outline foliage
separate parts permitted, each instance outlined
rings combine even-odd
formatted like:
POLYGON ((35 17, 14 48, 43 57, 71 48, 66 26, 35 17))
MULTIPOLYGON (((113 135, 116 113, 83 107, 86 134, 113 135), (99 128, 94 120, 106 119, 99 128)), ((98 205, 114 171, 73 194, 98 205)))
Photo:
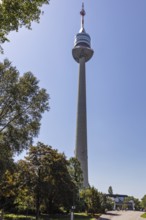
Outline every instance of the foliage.
POLYGON ((85 211, 88 213, 92 213, 94 215, 95 213, 99 213, 101 210, 100 194, 97 189, 93 188, 95 187, 91 187, 89 188, 83 189, 80 193, 80 197, 84 200, 85 204, 85 211))
MULTIPOLYGON (((139 201, 140 200, 132 196, 127 196, 129 197, 125 197, 124 202, 125 203, 130 202, 128 201, 133 201, 134 203, 135 210, 140 210, 141 208, 141 202, 139 201)), ((129 208, 125 205, 124 204, 125 207, 123 208, 129 208)))
POLYGON ((10 169, 13 165, 12 153, 7 146, 2 145, 0 141, 0 153, 1 151, 0 156, 0 176, 2 179, 2 176, 4 173, 6 169, 10 169))
POLYGON ((17 193, 17 187, 15 179, 15 175, 14 171, 15 169, 13 166, 13 169, 9 170, 8 169, 2 177, 1 176, 0 187, 0 209, 12 211, 14 207, 14 203, 17 193))
MULTIPOLYGON (((0 183, 0 208, 9 211, 20 213, 27 213, 27 215, 36 212, 37 220, 40 212, 47 213, 56 213, 61 211, 59 210, 69 211, 72 206, 77 199, 79 194, 79 190, 78 186, 79 182, 75 182, 74 175, 72 176, 69 172, 69 168, 74 160, 74 159, 67 160, 64 154, 58 153, 58 151, 49 146, 43 144, 39 142, 36 146, 32 146, 29 150, 27 155, 24 160, 19 160, 11 170, 7 170, 3 176, 0 183), (72 161, 70 165, 70 161, 72 161)), ((76 176, 76 180, 81 179, 76 176)), ((78 170, 80 170, 78 166, 78 170)))
POLYGON ((113 210, 113 208, 114 204, 112 199, 106 196, 106 194, 100 193, 100 198, 101 208, 101 212, 104 213, 106 209, 107 210, 113 210))
POLYGON ((144 195, 142 199, 142 205, 143 209, 145 209, 146 211, 146 195, 144 195))
MULTIPOLYGON (((39 22, 41 13, 41 8, 44 4, 48 4, 49 2, 49 0, 25 0, 1 0, 0 3, 0 45, 6 41, 8 41, 7 36, 10 31, 17 31, 23 26, 29 29, 31 28, 31 25, 32 21, 39 22)), ((2 48, 1 46, 1 50, 2 52, 2 48)))
POLYGON ((20 153, 23 149, 27 149, 31 143, 32 145, 33 137, 37 136, 40 128, 40 121, 43 113, 49 110, 48 103, 49 96, 44 89, 40 89, 38 85, 38 81, 34 75, 30 72, 25 73, 21 78, 17 69, 11 65, 11 64, 8 60, 4 60, 4 62, 0 64, 0 149, 8 148, 8 152, 9 151, 20 153))
POLYGON ((83 209, 80 206, 82 205, 79 197, 79 193, 75 193, 78 192, 79 192, 79 191, 83 186, 83 174, 80 163, 77 158, 71 157, 68 161, 68 171, 72 180, 76 187, 75 188, 75 192, 73 192, 73 200, 72 205, 75 206, 77 211, 79 211, 83 209))
POLYGON ((139 199, 135 198, 133 198, 134 200, 135 206, 135 210, 141 210, 141 203, 139 199))
POLYGON ((80 163, 77 158, 71 157, 69 160, 69 164, 68 169, 71 177, 74 183, 78 188, 79 189, 81 189, 83 186, 83 174, 80 163))
POLYGON ((86 211, 88 213, 92 213, 90 214, 95 215, 95 213, 105 213, 105 210, 112 210, 114 205, 112 199, 106 196, 107 195, 100 192, 95 188, 93 187, 89 187, 91 188, 82 189, 80 192, 80 207, 82 207, 83 208, 79 210, 82 211, 86 211))
POLYGON ((58 151, 53 149, 49 146, 47 146, 41 143, 38 143, 37 146, 30 148, 28 155, 25 160, 19 161, 18 165, 18 169, 19 189, 19 203, 27 204, 28 200, 32 202, 31 207, 35 208, 38 217, 40 209, 45 212, 52 213, 58 211, 62 207, 68 211, 72 205, 73 201, 73 193, 77 194, 77 190, 76 186, 73 182, 68 171, 68 162, 63 154, 58 153, 58 151))
POLYGON ((108 191, 109 194, 112 195, 113 195, 113 191, 112 186, 109 186, 108 191))
POLYGON ((11 172, 7 170, 1 181, 0 186, 0 208, 10 211, 17 211, 17 213, 25 213, 28 215, 36 211, 36 215, 37 219, 41 212, 50 214, 59 212, 61 210, 65 211, 69 211, 72 205, 79 206, 80 204, 80 211, 85 211, 95 216, 96 213, 104 212, 106 208, 110 209, 111 201, 108 201, 108 198, 103 194, 93 187, 88 188, 84 189, 80 189, 80 196, 79 201, 77 200, 79 193, 80 182, 76 181, 81 179, 77 177, 78 174, 81 175, 79 163, 73 158, 67 160, 64 154, 59 153, 51 147, 39 142, 36 146, 30 147, 27 157, 23 160, 18 161, 15 165, 11 172), (73 171, 76 171, 72 168, 78 168, 79 173, 78 171, 75 176, 73 171), (77 166, 73 167, 74 161, 77 166))

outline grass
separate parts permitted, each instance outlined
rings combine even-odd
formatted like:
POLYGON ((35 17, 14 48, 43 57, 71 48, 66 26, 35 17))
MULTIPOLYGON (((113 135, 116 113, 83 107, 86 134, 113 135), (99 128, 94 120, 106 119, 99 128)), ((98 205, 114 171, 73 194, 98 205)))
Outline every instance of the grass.
MULTIPOLYGON (((5 220, 35 220, 35 216, 18 215, 15 214, 5 214, 4 217, 5 220)), ((99 219, 97 218, 101 215, 97 214, 96 214, 93 216, 89 214, 88 215, 85 213, 74 213, 74 220, 92 220, 99 219)), ((70 220, 70 214, 66 215, 50 215, 52 216, 45 215, 41 215, 39 219, 42 220, 70 220)))
POLYGON ((7 220, 16 220, 14 219, 19 220, 33 220, 36 218, 33 216, 20 215, 12 214, 4 214, 4 219, 7 220))
POLYGON ((100 214, 95 214, 93 217, 91 214, 81 213, 75 213, 74 216, 75 219, 82 220, 94 220, 99 218, 100 216, 100 214))
POLYGON ((141 215, 141 217, 146 218, 146 213, 145 213, 141 215))

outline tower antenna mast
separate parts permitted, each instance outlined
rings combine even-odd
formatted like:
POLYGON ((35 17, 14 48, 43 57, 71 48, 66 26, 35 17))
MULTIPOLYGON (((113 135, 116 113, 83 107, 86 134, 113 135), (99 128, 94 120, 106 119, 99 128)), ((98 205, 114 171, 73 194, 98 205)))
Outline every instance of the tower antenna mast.
POLYGON ((80 11, 81 19, 81 31, 84 31, 84 17, 86 14, 85 10, 84 9, 84 3, 82 3, 82 10, 80 11))
POLYGON ((88 174, 88 159, 87 138, 87 124, 86 103, 86 74, 85 67, 86 62, 90 60, 92 57, 94 52, 92 48, 91 47, 91 39, 89 35, 85 32, 84 27, 84 15, 85 17, 84 3, 82 3, 82 8, 80 12, 81 18, 81 28, 79 32, 75 36, 74 42, 74 46, 72 50, 72 53, 73 57, 78 64, 79 62, 79 72, 78 91, 77 112, 76 134, 75 152, 75 156, 79 161, 81 165, 81 168, 83 172, 83 186, 85 187, 89 187, 88 174))

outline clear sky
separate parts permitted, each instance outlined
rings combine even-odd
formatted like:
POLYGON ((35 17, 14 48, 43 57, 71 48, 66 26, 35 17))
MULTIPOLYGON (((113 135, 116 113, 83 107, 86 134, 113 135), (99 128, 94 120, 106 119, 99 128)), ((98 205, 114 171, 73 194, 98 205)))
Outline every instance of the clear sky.
MULTIPOLYGON (((100 191, 107 193, 109 185, 112 185, 114 193, 133 195, 141 199, 146 192, 146 177, 145 173, 146 163, 146 0, 84 0, 86 13, 85 20, 85 26, 86 32, 90 34, 94 51, 94 57, 86 64, 87 103, 88 137, 88 149, 89 181, 91 185, 96 187, 100 191)), ((40 24, 33 23, 32 31, 22 28, 18 33, 14 32, 9 35, 11 42, 4 45, 5 54, 0 56, 0 61, 7 57, 17 68, 21 74, 28 71, 33 72, 40 81, 40 86, 46 88, 51 97, 50 102, 50 111, 43 115, 42 124, 38 140, 55 148, 60 152, 64 152, 68 158, 74 156, 77 102, 78 68, 78 64, 72 59, 72 52, 74 36, 80 29, 80 17, 79 13, 81 8, 82 0, 51 0, 50 5, 44 7, 44 15, 41 17, 40 24)))

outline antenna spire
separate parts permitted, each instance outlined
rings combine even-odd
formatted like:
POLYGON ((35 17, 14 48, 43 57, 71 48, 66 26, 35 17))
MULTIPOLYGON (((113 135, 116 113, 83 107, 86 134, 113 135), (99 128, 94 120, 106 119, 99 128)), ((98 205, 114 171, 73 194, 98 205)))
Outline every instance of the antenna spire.
POLYGON ((81 19, 81 28, 80 32, 84 32, 85 31, 84 28, 84 17, 86 13, 84 9, 84 3, 82 3, 82 10, 80 11, 81 19))

